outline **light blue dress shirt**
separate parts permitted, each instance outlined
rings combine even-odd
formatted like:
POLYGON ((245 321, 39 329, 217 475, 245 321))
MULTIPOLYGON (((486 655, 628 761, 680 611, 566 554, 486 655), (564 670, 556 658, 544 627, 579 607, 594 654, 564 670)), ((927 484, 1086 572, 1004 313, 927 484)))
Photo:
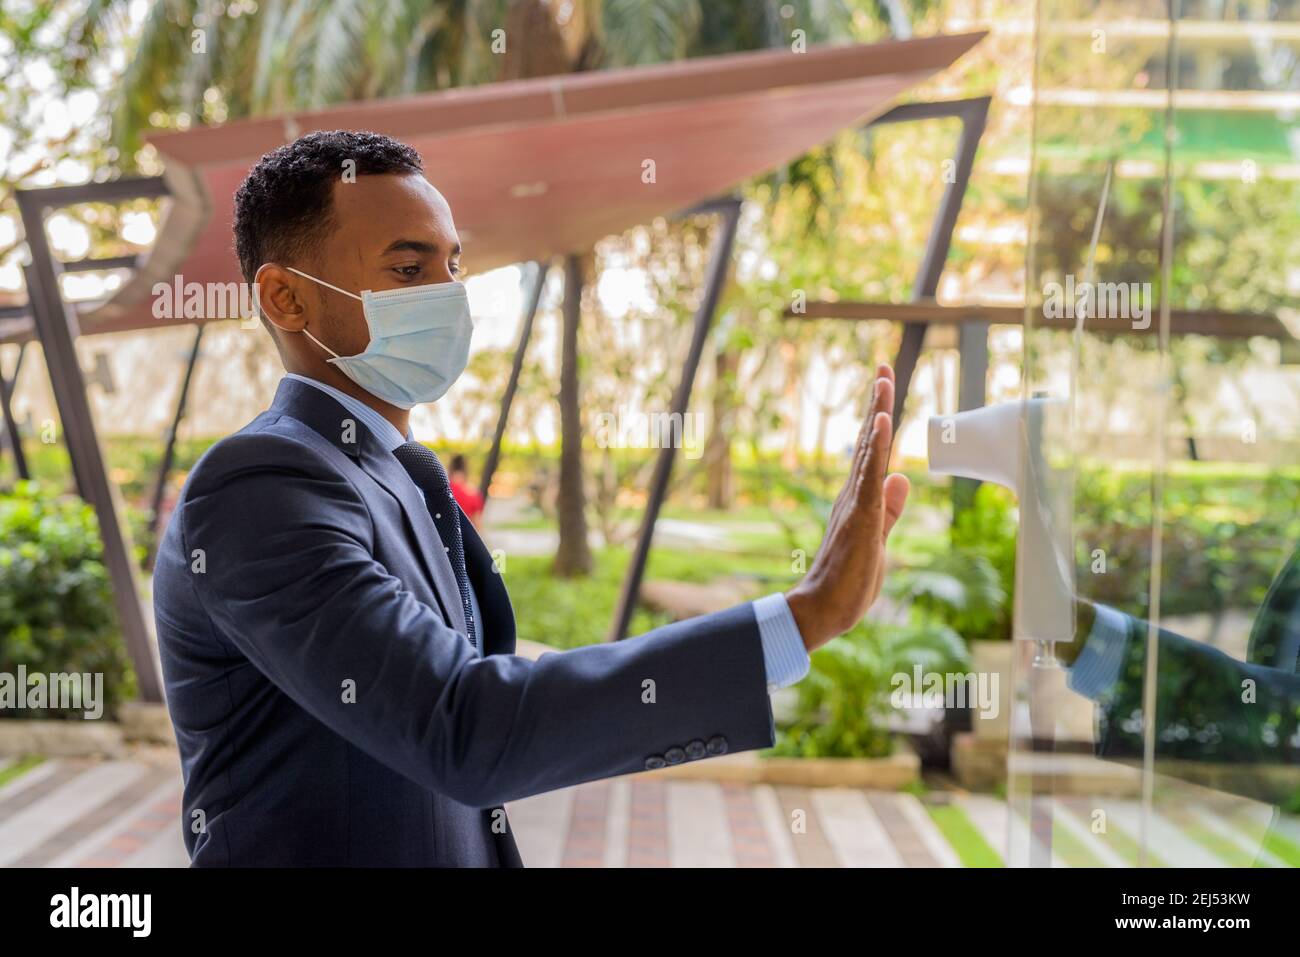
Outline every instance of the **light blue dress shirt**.
POLYGON ((1074 691, 1094 701, 1113 687, 1119 676, 1128 650, 1130 633, 1130 617, 1108 606, 1096 604, 1093 625, 1067 677, 1067 685, 1074 691))
MULTIPOLYGON (((756 600, 753 604, 764 660, 769 693, 794 683, 805 676, 810 666, 809 658, 795 621, 783 594, 777 593, 756 600)), ((379 413, 362 402, 322 382, 293 373, 286 373, 288 377, 318 389, 336 400, 377 438, 383 447, 390 452, 413 438, 409 435, 404 438, 397 428, 379 413)), ((471 585, 470 598, 475 621, 482 621, 476 594, 471 585)))

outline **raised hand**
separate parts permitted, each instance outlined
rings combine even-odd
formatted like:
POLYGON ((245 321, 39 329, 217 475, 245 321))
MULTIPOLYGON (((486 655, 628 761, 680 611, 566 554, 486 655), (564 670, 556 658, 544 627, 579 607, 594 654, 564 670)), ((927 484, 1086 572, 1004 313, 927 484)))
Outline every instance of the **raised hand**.
POLYGON ((910 486, 903 474, 886 474, 892 438, 893 370, 883 363, 877 369, 871 412, 864 422, 856 444, 851 470, 833 508, 824 541, 805 577, 785 595, 809 653, 858 623, 879 595, 883 580, 886 540, 902 512, 910 486))

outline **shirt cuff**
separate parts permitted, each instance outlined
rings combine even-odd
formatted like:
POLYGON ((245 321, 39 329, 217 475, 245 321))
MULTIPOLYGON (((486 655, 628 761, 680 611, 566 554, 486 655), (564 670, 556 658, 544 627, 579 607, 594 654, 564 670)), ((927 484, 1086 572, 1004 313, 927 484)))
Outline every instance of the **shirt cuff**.
POLYGON ((807 674, 810 666, 809 658, 801 635, 783 593, 775 593, 752 602, 757 623, 767 677, 767 688, 770 693, 799 681, 807 674))
POLYGON ((1093 625, 1069 673, 1068 684, 1072 690, 1094 701, 1111 689, 1118 679, 1129 647, 1130 620, 1128 616, 1110 607, 1096 604, 1093 625))

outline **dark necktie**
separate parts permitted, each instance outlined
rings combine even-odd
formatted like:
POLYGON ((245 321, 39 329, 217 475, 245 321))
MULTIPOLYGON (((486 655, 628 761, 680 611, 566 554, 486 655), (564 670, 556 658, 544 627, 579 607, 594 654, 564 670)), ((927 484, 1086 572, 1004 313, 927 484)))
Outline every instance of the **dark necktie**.
POLYGON ((419 442, 411 441, 400 446, 392 452, 424 494, 426 505, 433 519, 456 577, 464 611, 468 634, 471 644, 477 647, 468 576, 465 560, 459 507, 454 498, 448 476, 437 455, 419 442))

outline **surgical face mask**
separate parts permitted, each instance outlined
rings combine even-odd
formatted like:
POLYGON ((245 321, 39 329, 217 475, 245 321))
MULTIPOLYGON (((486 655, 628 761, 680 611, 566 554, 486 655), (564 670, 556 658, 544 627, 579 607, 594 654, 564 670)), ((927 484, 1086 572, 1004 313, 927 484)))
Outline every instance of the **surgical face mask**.
POLYGON ((465 288, 460 282, 432 284, 374 292, 365 290, 359 296, 288 266, 294 273, 362 302, 371 340, 363 353, 353 356, 340 356, 305 329, 301 331, 333 357, 329 361, 367 392, 395 406, 408 409, 417 404, 434 401, 443 396, 466 367, 473 325, 465 288))

